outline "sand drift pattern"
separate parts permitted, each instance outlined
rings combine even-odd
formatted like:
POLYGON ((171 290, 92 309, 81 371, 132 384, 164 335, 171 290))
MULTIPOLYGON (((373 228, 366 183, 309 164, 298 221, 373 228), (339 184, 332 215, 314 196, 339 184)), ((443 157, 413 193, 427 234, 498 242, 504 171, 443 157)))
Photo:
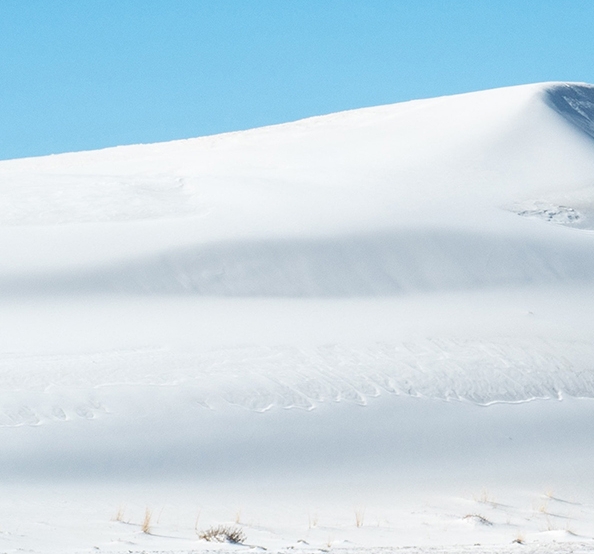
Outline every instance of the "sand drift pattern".
POLYGON ((197 408, 216 408, 228 402, 259 413, 276 408, 312 410, 321 403, 346 402, 363 406, 381 394, 395 394, 446 400, 464 400, 483 405, 499 402, 519 402, 568 396, 594 399, 594 345, 586 342, 496 340, 484 341, 439 339, 393 345, 380 343, 368 348, 357 349, 331 345, 308 349, 293 347, 251 347, 216 350, 201 354, 185 354, 163 350, 101 353, 87 356, 19 357, 2 357, 0 376, 3 386, 0 426, 36 425, 46 421, 65 421, 78 418, 91 419, 108 414, 117 415, 117 408, 109 404, 114 389, 136 385, 164 387, 171 392, 171 401, 175 402, 180 391, 186 391, 197 408), (81 399, 81 389, 87 391, 81 399))

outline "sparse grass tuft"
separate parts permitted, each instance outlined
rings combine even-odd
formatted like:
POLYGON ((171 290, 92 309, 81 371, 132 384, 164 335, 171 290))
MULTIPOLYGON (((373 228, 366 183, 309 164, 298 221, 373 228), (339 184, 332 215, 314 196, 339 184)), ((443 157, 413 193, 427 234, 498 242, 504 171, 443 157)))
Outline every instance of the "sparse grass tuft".
POLYGON ((199 539, 211 542, 228 542, 234 544, 242 544, 246 538, 244 531, 240 528, 235 526, 230 526, 220 525, 218 526, 213 526, 199 533, 199 539))
POLYGON ((549 513, 548 510, 549 498, 545 498, 547 499, 542 500, 537 507, 537 511, 546 515, 550 514, 549 513))
POLYGON ((362 527, 364 523, 365 509, 366 508, 356 508, 355 511, 355 519, 356 527, 358 528, 362 527))
POLYGON ((125 508, 124 506, 120 506, 112 519, 112 521, 121 522, 125 521, 124 520, 124 516, 125 508))
POLYGON ((483 489, 479 497, 474 499, 475 500, 484 504, 490 504, 494 506, 496 503, 495 498, 490 495, 486 489, 483 489))
POLYGON ((198 511, 195 522, 195 526, 194 528, 196 533, 198 534, 198 524, 200 519, 201 511, 202 510, 198 510, 198 511))
POLYGON ((145 513, 143 521, 141 525, 141 529, 143 533, 148 534, 150 534, 151 530, 152 510, 147 507, 145 510, 145 513))

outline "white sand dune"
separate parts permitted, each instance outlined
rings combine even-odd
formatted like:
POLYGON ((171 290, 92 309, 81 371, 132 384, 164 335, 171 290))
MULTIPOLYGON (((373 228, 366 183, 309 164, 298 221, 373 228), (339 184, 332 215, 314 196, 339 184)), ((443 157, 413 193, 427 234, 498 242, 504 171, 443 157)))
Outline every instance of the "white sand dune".
POLYGON ((34 552, 183 552, 214 547, 197 539, 195 528, 238 521, 247 534, 246 543, 274 550, 364 549, 412 546, 425 552, 594 551, 594 295, 594 86, 582 84, 544 83, 363 109, 248 131, 180 141, 0 162, 0 497, 0 553, 27 549, 34 552), (154 510, 151 535, 140 531, 146 506, 154 510))

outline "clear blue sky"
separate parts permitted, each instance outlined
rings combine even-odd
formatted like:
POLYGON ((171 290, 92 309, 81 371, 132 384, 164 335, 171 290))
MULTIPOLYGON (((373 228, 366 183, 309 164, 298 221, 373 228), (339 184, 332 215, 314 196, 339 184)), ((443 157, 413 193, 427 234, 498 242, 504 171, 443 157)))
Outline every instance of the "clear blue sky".
POLYGON ((0 0, 0 159, 96 148, 129 143, 162 141, 248 128, 352 108, 523 83, 554 80, 594 81, 594 0, 99 0, 0 0))

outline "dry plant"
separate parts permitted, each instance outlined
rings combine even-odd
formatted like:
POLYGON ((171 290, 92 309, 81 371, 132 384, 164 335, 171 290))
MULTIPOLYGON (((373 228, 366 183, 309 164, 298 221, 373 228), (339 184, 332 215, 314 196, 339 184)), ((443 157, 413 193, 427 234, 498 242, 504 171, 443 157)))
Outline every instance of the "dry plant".
POLYGON ((491 526, 493 525, 493 523, 485 517, 480 514, 468 514, 463 517, 463 519, 471 520, 469 519, 471 519, 476 521, 484 525, 491 526))
POLYGON ((512 543, 521 544, 521 545, 525 544, 525 538, 523 534, 522 533, 518 533, 516 537, 512 542, 512 543))
POLYGON ((540 502, 537 508, 537 511, 544 514, 549 514, 548 510, 549 498, 546 498, 540 502))
POLYGON ((235 519, 234 520, 236 524, 240 524, 241 522, 242 509, 238 509, 235 515, 235 519))
POLYGON ((577 534, 572 527, 571 522, 571 520, 568 520, 565 526, 565 530, 568 534, 572 535, 577 536, 577 534))
POLYGON ((565 517, 563 516, 554 516, 551 514, 546 514, 546 531, 559 531, 564 530, 568 533, 575 534, 571 529, 571 520, 568 516, 564 527, 560 526, 560 521, 558 524, 554 518, 552 521, 551 517, 555 518, 556 517, 565 517))
POLYGON ((487 504, 495 505, 496 503, 495 498, 489 495, 487 490, 483 488, 480 495, 477 499, 475 496, 475 500, 482 503, 487 504))
POLYGON ((112 519, 112 521, 123 522, 124 518, 125 506, 119 506, 117 511, 115 515, 112 519))
POLYGON ((196 533, 198 534, 198 525, 201 513, 201 510, 198 510, 198 511, 195 522, 195 526, 194 528, 196 533))
POLYGON ((141 529, 143 533, 150 534, 151 529, 152 511, 152 510, 147 507, 145 510, 145 513, 143 521, 141 525, 141 529))
POLYGON ((356 527, 358 528, 362 527, 364 523, 365 509, 366 508, 356 508, 355 511, 355 517, 356 527))
POLYGON ((313 516, 312 514, 308 514, 308 528, 310 529, 314 528, 318 526, 318 514, 314 512, 313 516))
POLYGON ((242 544, 246 538, 244 531, 240 528, 235 526, 230 526, 220 525, 218 526, 213 526, 199 533, 199 538, 209 542, 228 542, 234 544, 242 544))

